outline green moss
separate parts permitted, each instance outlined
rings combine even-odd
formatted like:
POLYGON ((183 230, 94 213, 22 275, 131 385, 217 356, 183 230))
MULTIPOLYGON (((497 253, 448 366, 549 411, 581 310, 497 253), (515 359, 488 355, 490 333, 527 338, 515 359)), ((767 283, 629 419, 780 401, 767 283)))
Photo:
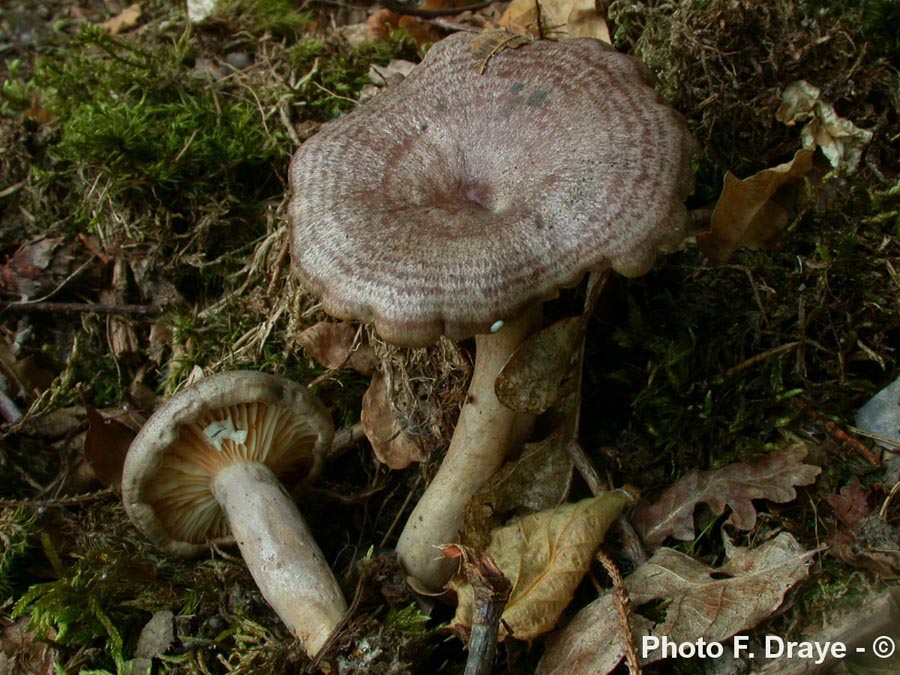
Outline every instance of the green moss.
POLYGON ((297 10, 296 4, 290 0, 223 0, 217 4, 213 18, 221 21, 228 25, 238 25, 251 34, 257 36, 270 35, 281 38, 295 37, 301 33, 309 23, 311 17, 310 13, 297 10))
POLYGON ((125 662, 125 636, 128 628, 140 620, 142 613, 122 606, 122 601, 140 596, 148 580, 138 572, 143 568, 135 567, 131 558, 120 551, 110 550, 95 550, 87 553, 66 568, 48 536, 43 536, 44 551, 59 579, 34 585, 16 602, 12 614, 13 618, 30 617, 30 629, 35 630, 39 638, 47 638, 53 630, 53 640, 61 645, 81 646, 93 643, 103 645, 110 661, 120 666, 125 662))
POLYGON ((37 532, 37 517, 36 510, 21 506, 14 508, 3 508, 0 512, 0 597, 9 597, 13 587, 13 578, 16 572, 16 568, 34 542, 37 532))

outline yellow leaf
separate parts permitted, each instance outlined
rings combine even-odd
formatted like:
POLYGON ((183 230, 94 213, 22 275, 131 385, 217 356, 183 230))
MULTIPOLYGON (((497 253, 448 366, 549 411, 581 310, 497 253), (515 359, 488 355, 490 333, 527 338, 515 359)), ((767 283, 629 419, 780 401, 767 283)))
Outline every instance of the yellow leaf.
POLYGON ((591 37, 612 43, 606 19, 597 10, 597 6, 595 0, 513 0, 500 19, 500 25, 511 30, 523 30, 538 38, 567 39, 583 37, 591 37))
MULTIPOLYGON (((512 524, 494 530, 487 551, 514 587, 502 616, 500 640, 506 635, 506 625, 512 629, 512 635, 518 639, 529 640, 553 629, 589 567, 596 548, 602 541, 606 531, 631 499, 624 491, 615 491, 529 515, 512 524)), ((459 602, 453 624, 464 627, 471 627, 474 607, 473 588, 458 575, 449 584, 457 591, 459 602)))

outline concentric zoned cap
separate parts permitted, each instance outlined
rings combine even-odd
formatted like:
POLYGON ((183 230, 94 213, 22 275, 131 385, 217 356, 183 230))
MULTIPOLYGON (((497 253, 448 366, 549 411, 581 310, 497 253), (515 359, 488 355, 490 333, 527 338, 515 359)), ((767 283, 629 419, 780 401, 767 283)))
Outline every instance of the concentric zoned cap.
POLYGON ((695 145, 683 119, 646 84, 640 63, 597 40, 538 41, 493 55, 482 73, 483 60, 472 54, 473 35, 457 33, 436 44, 408 77, 349 114, 324 126, 297 151, 290 168, 293 263, 299 276, 332 316, 372 323, 387 342, 411 346, 427 345, 443 335, 457 340, 488 331, 495 321, 513 319, 532 303, 554 297, 560 288, 577 284, 586 271, 610 268, 629 276, 641 275, 652 265, 658 251, 676 246, 683 238, 686 199, 694 186, 690 162, 695 145))

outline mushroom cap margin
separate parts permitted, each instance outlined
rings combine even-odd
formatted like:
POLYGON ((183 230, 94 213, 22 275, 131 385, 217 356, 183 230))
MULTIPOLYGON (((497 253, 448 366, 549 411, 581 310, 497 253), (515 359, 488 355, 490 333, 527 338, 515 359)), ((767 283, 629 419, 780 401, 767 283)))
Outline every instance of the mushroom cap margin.
MULTIPOLYGON (((257 371, 237 370, 210 375, 180 390, 158 408, 133 440, 126 457, 122 481, 122 498, 127 513, 134 524, 150 541, 168 552, 181 557, 193 557, 207 550, 209 546, 174 539, 151 505, 145 499, 145 491, 164 462, 166 452, 179 438, 181 426, 198 419, 206 412, 220 408, 250 403, 277 405, 305 418, 311 429, 318 437, 312 451, 312 466, 305 480, 312 480, 318 475, 333 437, 333 424, 325 408, 311 392, 301 385, 286 379, 257 371)), ((234 542, 231 535, 210 539, 209 543, 228 546, 234 542)))

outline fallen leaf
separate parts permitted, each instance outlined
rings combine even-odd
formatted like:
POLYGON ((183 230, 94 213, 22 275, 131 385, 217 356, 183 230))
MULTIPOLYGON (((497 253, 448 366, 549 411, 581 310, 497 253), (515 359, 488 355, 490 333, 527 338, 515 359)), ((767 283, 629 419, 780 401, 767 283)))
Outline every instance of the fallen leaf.
POLYGON ((391 59, 385 67, 377 64, 370 65, 368 77, 371 83, 379 87, 383 87, 398 83, 411 73, 417 64, 407 60, 401 59, 391 59))
POLYGON ((57 667, 62 662, 56 641, 57 631, 51 627, 43 634, 31 617, 25 617, 12 622, 5 621, 0 633, 0 673, 32 673, 49 674, 58 672, 57 667))
POLYGON ((710 231, 697 236, 698 248, 715 264, 724 264, 738 248, 744 247, 757 250, 783 230, 789 222, 789 200, 786 192, 791 185, 810 172, 813 166, 813 150, 803 149, 797 151, 791 161, 762 171, 745 179, 740 179, 730 172, 726 174, 723 190, 711 216, 710 231))
MULTIPOLYGON (((513 586, 502 617, 501 640, 510 630, 516 639, 529 640, 553 629, 588 569, 595 550, 602 541, 606 531, 631 499, 623 491, 612 491, 603 495, 532 514, 492 532, 491 542, 486 551, 513 586)), ((466 630, 473 624, 474 592, 471 585, 458 575, 449 584, 457 592, 459 601, 452 625, 466 630)))
POLYGON ((136 435, 135 431, 117 420, 105 416, 88 405, 86 411, 90 425, 84 440, 83 451, 84 458, 104 486, 118 489, 121 483, 122 473, 126 455, 132 441, 136 435))
POLYGON ((187 12, 189 20, 193 23, 200 23, 213 14, 218 3, 217 0, 187 0, 187 12))
POLYGON ((370 345, 358 339, 359 330, 357 325, 349 322, 340 322, 322 321, 302 331, 297 341, 321 366, 331 369, 351 368, 364 375, 371 375, 377 363, 377 359, 370 345))
POLYGON ((566 444, 571 436, 570 430, 561 426, 542 441, 527 443, 520 457, 516 460, 508 462, 492 477, 490 481, 471 501, 470 505, 488 505, 493 513, 501 514, 522 508, 532 512, 540 511, 557 506, 566 498, 571 482, 573 463, 566 449, 566 444))
POLYGON ((136 3, 131 5, 125 9, 116 16, 99 25, 110 35, 114 36, 127 29, 137 25, 139 19, 142 13, 140 4, 136 3))
POLYGON ((871 131, 860 129, 848 120, 837 115, 832 105, 820 99, 821 90, 805 81, 801 80, 793 82, 786 87, 782 95, 782 102, 775 115, 776 119, 791 127, 800 122, 806 122, 800 132, 803 148, 813 150, 819 147, 834 169, 852 173, 857 167, 865 147, 871 140, 874 135, 871 131))
MULTIPOLYGON (((140 344, 135 327, 134 321, 127 317, 111 314, 106 317, 107 341, 109 352, 118 359, 132 359, 140 355, 140 344)), ((122 257, 118 257, 113 261, 112 270, 111 288, 101 290, 99 296, 100 302, 114 306, 126 303, 126 291, 128 284, 128 264, 122 257)))
POLYGON ((0 287, 4 294, 19 297, 25 300, 40 297, 56 289, 77 267, 76 256, 78 252, 75 244, 66 243, 59 237, 43 236, 21 244, 0 268, 0 287))
POLYGON ((378 460, 392 469, 403 469, 413 462, 421 461, 424 457, 422 449, 412 436, 406 433, 390 405, 384 378, 377 371, 373 376, 369 387, 363 396, 361 418, 365 434, 369 441, 378 460))
POLYGON ((596 38, 611 44, 609 29, 605 16, 598 11, 598 3, 594 0, 513 0, 500 19, 500 26, 514 31, 519 30, 527 32, 537 38, 566 39, 588 37, 596 38))
POLYGON ((9 387, 7 393, 12 397, 19 397, 25 399, 30 399, 50 387, 55 377, 54 373, 44 369, 37 365, 34 355, 29 355, 21 359, 17 357, 16 350, 13 344, 9 340, 5 339, 0 342, 0 374, 7 379, 9 387))
POLYGON ((174 641, 174 613, 169 610, 156 611, 141 631, 134 653, 136 658, 150 658, 159 657, 167 651, 174 641))
POLYGON ((862 489, 858 477, 854 477, 849 484, 841 488, 840 492, 828 496, 824 499, 833 509, 838 520, 845 529, 836 533, 829 539, 829 543, 849 543, 860 530, 862 519, 871 513, 871 508, 868 503, 867 491, 862 489))
MULTIPOLYGON (((828 540, 831 545, 829 553, 854 567, 875 572, 883 579, 900 579, 900 527, 890 523, 881 513, 874 513, 859 518, 852 533, 838 533, 828 540)), ((856 507, 850 517, 855 517, 860 511, 856 507)))
POLYGON ((648 548, 655 549, 668 537, 686 541, 695 538, 693 512, 697 504, 706 503, 716 515, 722 514, 727 505, 733 510, 726 523, 740 530, 751 530, 756 522, 756 511, 751 500, 764 499, 778 503, 786 503, 796 498, 795 486, 810 485, 822 470, 818 467, 801 463, 807 452, 803 442, 796 441, 780 452, 768 456, 755 464, 735 463, 715 470, 693 472, 685 476, 664 492, 653 503, 641 502, 636 509, 632 521, 648 548))
POLYGON ((559 397, 561 383, 569 372, 584 338, 584 321, 581 315, 560 320, 526 339, 513 354, 498 375, 495 382, 495 392, 499 400, 510 409, 535 415, 543 413, 555 403, 559 397))
MULTIPOLYGON (((789 533, 783 533, 755 549, 736 547, 726 540, 726 563, 718 568, 713 568, 672 549, 664 548, 657 551, 652 558, 624 580, 634 607, 653 602, 654 606, 665 608, 662 620, 655 624, 640 615, 632 616, 632 628, 639 643, 645 635, 665 636, 675 643, 693 643, 700 639, 719 642, 757 625, 780 607, 788 590, 808 576, 808 568, 816 551, 803 551, 797 541, 789 533)), ((608 591, 577 613, 573 620, 550 639, 537 670, 537 675, 605 675, 615 668, 624 654, 612 592, 608 591)), ((658 660, 661 655, 659 650, 640 660, 646 664, 658 660)))
MULTIPOLYGON (((441 39, 441 32, 429 21, 412 16, 399 14, 388 9, 382 9, 371 14, 367 20, 367 41, 387 41, 393 32, 398 29, 405 30, 419 47, 436 42, 441 39)), ((418 8, 426 10, 434 10, 443 9, 448 4, 447 0, 424 0, 418 8)), ((465 11, 461 7, 460 12, 465 11)))

